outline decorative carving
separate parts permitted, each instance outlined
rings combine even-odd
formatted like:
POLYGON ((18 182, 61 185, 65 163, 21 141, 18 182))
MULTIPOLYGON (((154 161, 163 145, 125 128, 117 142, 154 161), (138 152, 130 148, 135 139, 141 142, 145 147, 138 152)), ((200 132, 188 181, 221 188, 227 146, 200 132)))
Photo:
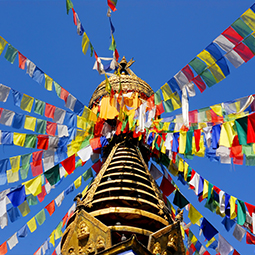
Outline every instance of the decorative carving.
POLYGON ((78 251, 79 249, 79 255, 85 255, 84 247, 80 246, 79 245, 78 251))
POLYGON ((178 207, 177 211, 178 213, 175 218, 175 221, 178 221, 178 219, 181 223, 183 220, 183 215, 184 209, 180 210, 178 207))
POLYGON ((174 249, 172 250, 177 251, 178 249, 178 236, 176 231, 173 232, 168 235, 168 241, 167 245, 168 249, 174 249))
POLYGON ((153 249, 152 253, 155 255, 161 254, 161 246, 159 242, 156 242, 153 247, 153 249))
POLYGON ((98 236, 96 243, 96 247, 97 251, 100 251, 105 249, 105 240, 102 236, 98 236))
POLYGON ((90 236, 90 231, 88 226, 87 225, 85 221, 81 221, 79 224, 79 227, 77 233, 78 240, 82 240, 88 238, 89 234, 90 236))
POLYGON ((86 246, 85 250, 87 254, 94 254, 95 252, 95 243, 93 241, 89 240, 86 246))
POLYGON ((76 255, 75 250, 73 247, 69 248, 68 253, 68 254, 72 255, 76 255))

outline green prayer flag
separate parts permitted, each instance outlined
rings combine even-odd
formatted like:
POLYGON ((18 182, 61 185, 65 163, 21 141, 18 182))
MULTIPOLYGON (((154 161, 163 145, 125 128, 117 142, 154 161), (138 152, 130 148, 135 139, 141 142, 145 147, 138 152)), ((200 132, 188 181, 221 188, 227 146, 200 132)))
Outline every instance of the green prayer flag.
POLYGON ((185 154, 187 155, 191 155, 192 153, 192 145, 193 131, 188 131, 186 137, 186 143, 185 154))
POLYGON ((26 199, 28 203, 29 206, 37 205, 38 203, 37 197, 32 195, 31 193, 30 195, 26 197, 26 199))
POLYGON ((13 47, 13 46, 9 44, 5 54, 6 61, 7 60, 13 64, 15 59, 16 59, 16 58, 18 51, 18 50, 13 47))
POLYGON ((28 148, 35 148, 36 146, 36 144, 37 136, 32 134, 26 134, 25 142, 23 147, 28 148))
POLYGON ((213 191, 214 193, 213 186, 210 182, 208 185, 208 195, 207 200, 205 206, 205 207, 209 209, 210 211, 215 212, 217 207, 219 206, 218 202, 214 200, 213 191))
POLYGON ((172 104, 171 99, 170 99, 166 101, 163 101, 163 105, 166 113, 167 112, 168 114, 168 112, 172 112, 174 109, 173 105, 172 104))
POLYGON ((80 160, 76 161, 75 165, 75 169, 82 166, 82 161, 79 159, 80 160))
POLYGON ((46 127, 47 123, 46 120, 38 119, 37 120, 36 132, 41 134, 45 134, 46 132, 46 127))
POLYGON ((160 88, 154 95, 154 101, 155 105, 157 105, 161 103, 161 99, 160 88))
POLYGON ((207 86, 210 87, 217 83, 217 82, 214 77, 210 70, 206 69, 208 70, 206 70, 199 75, 203 78, 203 79, 207 86))
POLYGON ((30 158, 31 160, 32 153, 27 154, 21 155, 21 163, 22 169, 26 169, 30 164, 30 158))
POLYGON ((1 55, 7 43, 7 41, 3 38, 0 36, 0 55, 1 55))
POLYGON ((237 200, 237 224, 242 225, 245 223, 246 217, 246 208, 244 202, 238 199, 237 200))
POLYGON ((66 4, 67 14, 69 14, 69 10, 73 8, 73 2, 72 4, 71 0, 66 0, 66 4))
POLYGON ((79 149, 81 149, 89 145, 90 144, 89 140, 95 136, 92 135, 90 135, 86 137, 85 138, 82 143, 79 149))
POLYGON ((42 225, 46 219, 44 207, 40 212, 35 215, 35 217, 39 225, 42 225))
POLYGON ((87 170, 87 171, 82 174, 83 180, 86 181, 90 178, 93 177, 93 173, 91 167, 87 170))
POLYGON ((238 138, 240 145, 247 145, 247 131, 248 121, 248 117, 246 116, 235 120, 236 130, 237 130, 238 138))
POLYGON ((61 228, 62 230, 63 221, 61 221, 58 225, 56 229, 55 230, 55 240, 60 239, 58 238, 62 237, 62 233, 63 235, 61 228))
POLYGON ((197 74, 201 74, 207 67, 207 66, 203 61, 198 59, 199 58, 194 58, 193 60, 189 62, 189 65, 194 69, 197 74))
POLYGON ((59 168, 59 164, 55 166, 45 172, 44 173, 45 178, 46 178, 51 185, 52 186, 57 183, 60 179, 59 168))
POLYGON ((169 164, 170 164, 170 160, 167 155, 162 153, 161 156, 161 163, 168 168, 169 164))
POLYGON ((187 180, 187 182, 189 182, 191 178, 192 170, 192 169, 189 165, 188 167, 187 180))
POLYGON ((57 93, 58 97, 60 97, 61 91, 61 87, 58 83, 54 81, 54 85, 56 93, 57 93))
POLYGON ((247 166, 255 166, 255 155, 253 156, 246 156, 246 158, 245 162, 247 166))
POLYGON ((112 33, 112 40, 111 44, 109 48, 109 50, 115 51, 116 47, 116 43, 113 35, 112 33))
POLYGON ((42 116, 44 115, 45 106, 45 102, 41 101, 42 100, 35 99, 35 103, 34 112, 42 116))
POLYGON ((91 50, 90 57, 94 56, 93 55, 94 49, 91 43, 92 42, 89 43, 90 47, 90 52, 91 50))
POLYGON ((248 37, 243 40, 243 42, 247 47, 248 45, 248 47, 253 53, 254 55, 255 51, 255 39, 253 35, 249 35, 248 37))
POLYGON ((23 169, 24 168, 20 168, 20 173, 22 181, 23 180, 27 178, 28 173, 30 166, 29 164, 27 167, 23 169))
POLYGON ((236 32, 244 38, 246 37, 253 32, 249 26, 245 24, 243 20, 240 18, 238 18, 231 26, 233 27, 236 32))
POLYGON ((188 204, 189 204, 188 200, 178 191, 180 190, 176 190, 175 195, 173 202, 173 204, 174 204, 180 208, 181 209, 187 205, 188 204))

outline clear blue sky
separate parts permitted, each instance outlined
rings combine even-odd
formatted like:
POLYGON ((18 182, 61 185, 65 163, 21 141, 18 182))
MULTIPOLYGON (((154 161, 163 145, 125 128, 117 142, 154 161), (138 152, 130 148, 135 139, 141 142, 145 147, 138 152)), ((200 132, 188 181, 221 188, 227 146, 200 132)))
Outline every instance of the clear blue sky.
MULTIPOLYGON (((255 2, 244 0, 201 1, 197 0, 159 0, 155 1, 147 0, 118 0, 117 11, 112 14, 112 21, 115 27, 115 38, 121 58, 124 54, 128 60, 133 57, 136 61, 131 68, 135 73, 149 84, 156 91, 200 52, 255 2)), ((36 0, 26 1, 0 0, 0 35, 62 86, 86 105, 96 86, 105 78, 92 69, 95 59, 87 54, 85 57, 81 51, 81 38, 77 35, 71 12, 67 16, 64 0, 36 0)), ((225 165, 218 163, 212 163, 206 158, 194 158, 190 163, 191 167, 209 181, 226 192, 242 200, 255 205, 254 190, 255 167, 225 165)), ((254 74, 255 60, 251 58, 249 62, 236 69, 229 63, 231 73, 226 79, 201 93, 197 90, 197 96, 190 99, 190 111, 215 104, 249 95, 254 93, 254 74)), ((73 0, 74 8, 78 14, 85 30, 99 56, 112 57, 111 53, 108 49, 111 41, 110 36, 109 22, 106 15, 107 9, 106 0, 73 0)), ((24 70, 19 69, 17 59, 12 66, 1 54, 0 59, 0 83, 4 84, 29 95, 63 108, 63 101, 57 98, 54 92, 49 92, 26 75, 24 70)), ((47 238, 71 205, 73 197, 83 189, 81 188, 67 196, 63 203, 50 218, 46 212, 46 222, 34 232, 23 239, 19 239, 19 244, 7 254, 33 254, 37 249, 47 238)), ((209 220, 232 246, 241 254, 254 254, 255 246, 247 245, 245 239, 240 243, 232 236, 233 228, 227 233, 224 228, 221 217, 212 213, 197 201, 195 194, 176 181, 183 193, 201 214, 209 220)), ((89 165, 85 165, 63 181, 60 185, 47 196, 43 202, 33 207, 29 215, 9 225, 0 232, 0 245, 22 227, 25 223, 45 206, 87 169, 89 165)), ((0 159, 31 152, 33 150, 4 146, 0 145, 0 159)), ((8 102, 0 106, 18 112, 23 112, 18 108, 14 106, 10 97, 8 102)), ((192 231, 198 237, 199 229, 195 226, 192 231)), ((13 130, 5 127, 0 124, 0 130, 13 130)), ((13 185, 0 186, 0 191, 13 185)), ((203 235, 198 239, 203 242, 203 235)), ((210 249, 211 255, 216 253, 210 249)), ((186 216, 186 223, 190 220, 186 216)))

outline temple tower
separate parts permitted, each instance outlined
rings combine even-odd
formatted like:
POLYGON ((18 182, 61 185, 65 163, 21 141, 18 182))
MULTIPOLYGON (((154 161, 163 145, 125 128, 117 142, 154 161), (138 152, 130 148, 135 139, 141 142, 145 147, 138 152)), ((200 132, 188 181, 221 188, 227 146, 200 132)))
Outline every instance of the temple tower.
MULTIPOLYGON (((86 193, 84 197, 76 197, 77 203, 75 212, 69 220, 61 242, 61 251, 63 255, 68 255, 80 254, 84 255, 97 254, 107 255, 114 254, 134 254, 138 255, 155 254, 161 255, 180 254, 185 254, 185 251, 180 230, 180 220, 175 222, 172 218, 155 181, 148 170, 148 162, 150 153, 141 139, 134 137, 131 132, 122 132, 117 135, 116 134, 109 138, 109 144, 103 148, 103 156, 105 159, 101 169, 86 193)), ((136 92, 138 96, 137 100, 141 103, 154 93, 148 84, 136 76, 129 68, 133 61, 127 62, 124 57, 119 65, 118 71, 121 75, 114 75, 108 79, 115 94, 119 91, 120 85, 123 94, 136 92)), ((89 106, 92 109, 100 105, 100 98, 110 96, 105 89, 107 81, 103 81, 97 88, 91 98, 89 106)), ((114 131, 116 128, 116 120, 112 119, 107 123, 114 131)))

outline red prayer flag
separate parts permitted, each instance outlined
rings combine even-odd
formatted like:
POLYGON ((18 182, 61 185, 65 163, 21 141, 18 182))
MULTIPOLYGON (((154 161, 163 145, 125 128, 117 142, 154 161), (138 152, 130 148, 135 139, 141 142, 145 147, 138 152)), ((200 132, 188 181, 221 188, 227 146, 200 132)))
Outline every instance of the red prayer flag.
POLYGON ((222 34, 224 36, 231 42, 235 45, 236 45, 244 39, 242 38, 231 26, 227 28, 222 34))
POLYGON ((48 212, 50 216, 54 213, 55 209, 55 204, 53 199, 45 208, 48 212))
POLYGON ((224 117, 222 116, 218 116, 211 108, 210 110, 211 118, 211 122, 216 123, 223 123, 224 121, 224 117))
POLYGON ((94 137, 100 137, 102 132, 102 130, 104 126, 105 120, 103 119, 98 118, 98 119, 94 127, 94 137))
POLYGON ((190 67, 188 66, 190 65, 186 65, 185 67, 181 69, 181 70, 187 78, 189 82, 194 78, 194 75, 190 67))
POLYGON ((116 7, 117 0, 107 0, 108 5, 112 11, 116 11, 117 10, 116 7))
POLYGON ((93 165, 92 166, 93 170, 98 174, 101 168, 102 164, 101 160, 99 160, 93 165))
POLYGON ((72 8, 73 16, 73 20, 75 25, 77 26, 77 22, 76 13, 74 9, 75 8, 72 8))
POLYGON ((71 174, 75 169, 75 154, 73 154, 73 155, 69 157, 60 163, 62 164, 62 165, 65 169, 68 174, 71 174))
POLYGON ((253 114, 248 115, 248 119, 247 123, 248 121, 247 130, 247 143, 255 143, 255 113, 251 113, 253 114))
POLYGON ((32 161, 35 162, 33 161, 38 161, 42 159, 42 157, 43 151, 35 151, 37 152, 33 152, 32 155, 32 161))
POLYGON ((242 165, 243 164, 243 160, 242 145, 241 146, 238 139, 238 135, 236 135, 233 140, 232 147, 230 149, 230 157, 233 158, 233 163, 236 164, 242 165))
POLYGON ((100 139, 100 137, 98 137, 90 139, 90 144, 92 149, 95 150, 102 147, 100 139))
POLYGON ((19 61, 19 68, 20 68, 24 70, 25 69, 25 65, 27 58, 19 52, 18 51, 19 61))
POLYGON ((3 111, 3 108, 0 108, 0 119, 3 111))
POLYGON ((153 110, 151 109, 155 107, 154 97, 154 93, 152 96, 147 99, 147 106, 149 110, 153 110))
POLYGON ((200 141, 201 133, 201 129, 195 129, 194 132, 195 141, 196 149, 197 153, 200 149, 200 141))
POLYGON ((64 227, 68 218, 68 211, 62 219, 63 223, 62 225, 62 229, 64 227))
POLYGON ((119 54, 116 48, 115 50, 115 56, 117 63, 119 59, 119 54))
POLYGON ((48 135, 55 136, 56 131, 57 127, 57 123, 55 123, 47 121, 46 132, 48 135))
POLYGON ((161 103, 157 105, 156 106, 156 115, 158 116, 165 112, 163 105, 163 104, 162 100, 161 103))
POLYGON ((44 200, 44 199, 46 195, 47 194, 45 189, 45 185, 43 185, 42 188, 42 192, 41 193, 37 195, 37 197, 40 203, 41 202, 44 200))
POLYGON ((38 138, 37 143, 37 149, 47 150, 48 148, 49 139, 48 135, 38 135, 37 138, 38 138))
POLYGON ((219 194, 221 190, 222 189, 217 188, 219 187, 213 186, 213 190, 216 191, 217 194, 219 194))
POLYGON ((50 104, 46 103, 45 110, 45 117, 52 118, 53 119, 54 118, 54 114, 55 110, 56 107, 50 104))
POLYGON ((0 253, 1 255, 5 255, 7 252, 7 245, 6 240, 4 243, 0 245, 0 253))
POLYGON ((197 123, 198 121, 198 111, 196 110, 192 110, 194 111, 191 111, 187 114, 189 114, 189 122, 192 123, 197 123))
POLYGON ((37 160, 39 161, 34 161, 30 163, 32 173, 33 177, 37 176, 43 173, 42 160, 37 160))
POLYGON ((236 52, 237 52, 244 61, 247 62, 253 57, 254 57, 254 54, 252 52, 246 45, 241 42, 242 43, 240 43, 232 49, 236 52))
POLYGON ((235 249, 232 255, 240 255, 235 249))
POLYGON ((251 217, 253 212, 254 214, 255 212, 255 206, 250 204, 246 202, 244 202, 251 217))
POLYGON ((56 252, 56 250, 53 250, 55 251, 51 254, 53 255, 57 255, 56 252))
POLYGON ((64 100, 66 102, 69 95, 69 92, 65 90, 65 89, 61 87, 61 89, 60 98, 64 100))
POLYGON ((196 85, 197 86, 201 93, 206 89, 206 85, 200 76, 199 75, 192 79, 192 80, 196 85))
POLYGON ((255 236, 251 234, 247 231, 246 234, 246 243, 249 244, 255 244, 255 236))
POLYGON ((203 252, 203 255, 210 255, 210 254, 207 250, 204 254, 203 252))
POLYGON ((161 183, 160 188, 165 196, 169 196, 176 188, 171 184, 172 183, 167 180, 169 179, 167 179, 163 176, 162 182, 161 183))

